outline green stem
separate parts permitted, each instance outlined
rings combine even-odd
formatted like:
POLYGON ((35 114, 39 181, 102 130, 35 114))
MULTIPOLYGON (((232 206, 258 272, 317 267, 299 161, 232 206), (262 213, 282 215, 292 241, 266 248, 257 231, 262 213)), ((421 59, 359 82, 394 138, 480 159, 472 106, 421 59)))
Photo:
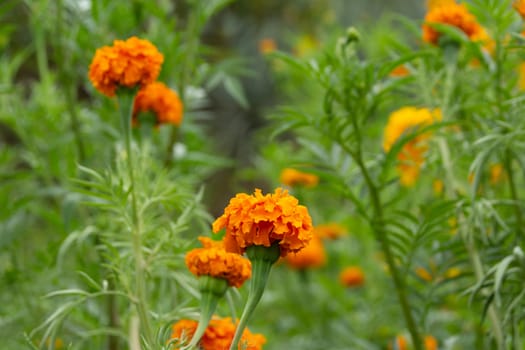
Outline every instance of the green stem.
POLYGON ((371 196, 374 214, 371 225, 380 243, 382 249, 393 280, 406 324, 412 339, 415 350, 423 350, 421 339, 416 323, 412 314, 410 305, 408 301, 406 287, 404 282, 395 263, 394 258, 388 238, 385 230, 383 209, 377 188, 370 176, 367 169, 360 156, 356 156, 355 159, 364 177, 371 196))
POLYGON ((134 171, 133 155, 131 147, 131 124, 133 108, 133 103, 136 90, 127 90, 121 89, 118 94, 119 102, 119 108, 121 115, 121 120, 124 136, 128 173, 130 185, 132 228, 132 240, 133 252, 135 263, 135 290, 136 304, 140 325, 143 331, 146 343, 150 345, 154 344, 154 339, 149 320, 147 305, 145 279, 145 263, 142 251, 142 230, 141 228, 142 224, 139 216, 137 203, 136 186, 134 171))
POLYGON ((247 247, 247 255, 250 259, 252 264, 252 277, 250 287, 249 295, 234 336, 229 350, 237 350, 244 330, 246 327, 248 321, 252 315, 264 292, 270 272, 274 262, 279 258, 280 249, 278 244, 275 244, 270 247, 256 246, 247 247))

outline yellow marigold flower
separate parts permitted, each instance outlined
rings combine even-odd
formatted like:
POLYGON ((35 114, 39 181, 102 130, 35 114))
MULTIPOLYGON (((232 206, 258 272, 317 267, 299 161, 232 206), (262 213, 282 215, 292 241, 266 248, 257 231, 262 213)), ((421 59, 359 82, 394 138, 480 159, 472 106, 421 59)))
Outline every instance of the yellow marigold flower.
POLYGON ((434 194, 437 196, 439 196, 443 193, 444 185, 443 181, 438 179, 435 179, 432 184, 434 194))
POLYGON ((230 286, 239 288, 245 281, 251 277, 251 264, 249 260, 237 254, 227 252, 221 247, 213 246, 211 239, 207 239, 203 237, 204 241, 203 244, 209 247, 194 249, 187 253, 185 258, 185 262, 190 271, 197 276, 202 276, 204 275, 226 280, 230 286))
POLYGON ((216 233, 225 227, 226 233, 223 240, 227 251, 238 253, 243 253, 248 246, 256 245, 270 247, 274 243, 279 242, 280 254, 283 258, 288 252, 297 252, 304 248, 311 239, 313 230, 311 218, 306 207, 298 204, 297 199, 281 188, 277 188, 273 194, 263 195, 260 189, 256 189, 253 195, 241 193, 236 195, 225 209, 224 214, 213 223, 213 232, 216 233))
POLYGON ((319 267, 326 265, 326 254, 323 243, 320 237, 314 235, 309 244, 297 253, 292 253, 288 254, 285 258, 286 263, 293 268, 300 270, 319 267))
MULTIPOLYGON (((222 319, 212 319, 205 331, 199 343, 202 350, 228 350, 230 346, 237 326, 232 322, 231 318, 224 318, 222 319)), ((198 323, 192 320, 181 320, 172 326, 171 339, 178 339, 177 344, 188 343, 195 333, 198 323)), ((248 350, 261 350, 266 342, 266 338, 260 334, 253 334, 247 329, 244 330, 239 346, 239 350, 243 349, 248 350)))
POLYGON ((512 5, 513 7, 519 14, 524 20, 525 18, 525 0, 515 0, 512 5))
POLYGON ((364 273, 360 267, 356 266, 349 266, 342 270, 340 274, 340 281, 343 286, 350 287, 358 287, 364 284, 365 278, 364 273))
POLYGON ((427 24, 435 23, 444 24, 453 26, 464 32, 470 40, 474 41, 489 42, 489 38, 485 30, 478 22, 475 16, 471 14, 464 4, 448 3, 430 8, 429 11, 425 17, 425 23, 423 26, 423 40, 436 46, 441 35, 441 33, 427 24))
POLYGON ((155 46, 148 41, 140 39, 136 37, 131 37, 125 41, 119 40, 115 40, 112 47, 107 46, 97 49, 90 66, 89 73, 89 77, 95 88, 100 92, 110 97, 114 96, 117 88, 121 86, 131 88, 139 85, 143 86, 153 82, 157 79, 164 59, 163 55, 159 52, 155 46))
POLYGON ((318 225, 314 227, 314 234, 321 238, 325 239, 330 239, 334 240, 346 235, 348 233, 347 232, 346 228, 336 223, 326 223, 328 224, 318 225))
POLYGON ((458 277, 461 273, 461 271, 460 269, 456 267, 453 267, 446 270, 445 275, 446 278, 450 279, 458 277))
POLYGON ((408 76, 410 72, 409 71, 406 67, 405 65, 400 65, 396 67, 388 74, 392 77, 403 77, 408 76))
MULTIPOLYGON (((384 134, 383 147, 386 152, 390 150, 397 140, 401 138, 404 134, 412 132, 418 128, 426 126, 435 122, 441 120, 441 111, 438 109, 432 111, 426 108, 404 107, 390 114, 390 116, 384 134)), ((398 170, 401 175, 401 183, 405 186, 410 186, 414 184, 419 175, 420 169, 424 161, 424 155, 428 148, 426 140, 430 137, 430 133, 423 133, 413 138, 403 146, 403 149, 398 153, 397 157, 399 161, 398 170)))
POLYGON ((489 171, 490 169, 490 184, 495 185, 499 183, 503 180, 505 175, 503 165, 499 163, 497 163, 491 165, 489 171))
POLYGON ((263 54, 267 54, 277 50, 277 45, 274 40, 275 39, 269 38, 265 38, 259 41, 259 43, 258 48, 260 53, 263 54))
POLYGON ((417 267, 415 270, 416 274, 422 279, 428 282, 431 282, 433 279, 433 277, 431 273, 423 267, 417 267))
POLYGON ((282 184, 292 187, 296 186, 315 187, 319 181, 319 177, 316 175, 303 172, 297 170, 292 168, 286 168, 282 170, 280 176, 280 180, 282 184))
POLYGON ((177 93, 169 88, 161 82, 153 82, 140 89, 136 96, 134 103, 133 119, 134 123, 138 123, 138 113, 151 111, 156 115, 156 125, 168 123, 178 125, 182 122, 183 114, 183 105, 177 93))

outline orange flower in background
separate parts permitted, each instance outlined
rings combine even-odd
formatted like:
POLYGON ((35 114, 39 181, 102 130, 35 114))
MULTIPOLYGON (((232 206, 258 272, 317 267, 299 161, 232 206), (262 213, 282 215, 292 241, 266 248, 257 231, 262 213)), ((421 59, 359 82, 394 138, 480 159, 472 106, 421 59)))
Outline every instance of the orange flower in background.
POLYGON ((168 123, 176 125, 180 125, 183 117, 183 105, 177 93, 169 88, 161 82, 153 82, 140 89, 135 99, 134 104, 133 119, 134 123, 138 123, 138 113, 152 111, 156 117, 156 125, 168 123))
POLYGON ((433 280, 433 276, 428 270, 423 267, 420 266, 415 269, 416 274, 422 279, 428 282, 430 282, 433 280))
MULTIPOLYGON (((416 131, 417 129, 431 124, 442 119, 441 112, 439 109, 431 110, 424 108, 404 107, 390 114, 384 133, 383 147, 386 152, 390 151, 393 145, 405 134, 416 131)), ((428 132, 417 135, 405 144, 397 156, 399 163, 397 167, 401 177, 400 181, 405 186, 412 186, 418 178, 421 166, 424 162, 424 156, 428 148, 427 141, 431 134, 428 132)))
MULTIPOLYGON (((408 350, 409 348, 408 342, 406 338, 401 335, 397 335, 394 341, 394 346, 390 343, 388 347, 389 349, 390 350, 408 350)), ((425 350, 437 350, 438 348, 438 343, 436 339, 432 336, 428 335, 424 337, 423 341, 425 350)))
POLYGON ((314 227, 314 234, 321 238, 325 239, 330 239, 334 240, 346 235, 347 235, 347 231, 346 228, 336 223, 326 223, 328 224, 318 225, 314 227))
POLYGON ((119 40, 115 40, 112 47, 107 46, 97 49, 89 68, 89 78, 98 91, 110 97, 114 96, 117 88, 122 87, 132 88, 138 85, 144 86, 155 81, 159 74, 164 57, 150 41, 140 39, 136 37, 131 37, 125 41, 119 40))
POLYGON ((320 237, 314 235, 309 244, 297 253, 292 253, 288 254, 285 258, 286 263, 293 268, 300 270, 319 267, 326 265, 326 254, 323 243, 320 237))
MULTIPOLYGON (((224 318, 222 319, 212 319, 200 341, 200 349, 205 350, 228 350, 230 346, 237 326, 232 322, 231 318, 224 318)), ((198 323, 197 321, 189 320, 181 320, 172 326, 171 339, 180 339, 174 344, 179 344, 188 343, 195 333, 198 323)), ((261 350, 266 342, 266 338, 260 334, 253 334, 247 329, 244 330, 238 349, 253 350, 261 350)))
POLYGON ((492 164, 489 169, 490 173, 490 184, 495 185, 499 183, 504 179, 505 175, 504 169, 502 164, 498 163, 494 164, 492 164))
POLYGON ((365 278, 364 273, 360 267, 356 266, 349 266, 341 271, 340 276, 340 281, 343 286, 350 287, 358 287, 364 284, 365 278))
POLYGON ((440 196, 443 193, 444 185, 443 181, 438 179, 435 179, 432 184, 433 191, 436 196, 440 196))
POLYGON ((424 342, 424 344, 425 350, 437 350, 438 348, 438 344, 437 339, 430 335, 426 335, 423 340, 424 342))
POLYGON ((525 18, 525 0, 515 0, 512 5, 513 7, 519 14, 524 20, 525 18))
POLYGON ((213 232, 216 233, 225 227, 224 243, 227 251, 242 254, 248 246, 257 245, 269 247, 274 243, 279 242, 281 258, 290 252, 298 252, 308 244, 312 237, 313 228, 311 218, 306 207, 298 204, 297 199, 281 188, 277 188, 273 194, 263 195, 260 189, 256 189, 253 195, 241 193, 231 199, 222 216, 213 223, 213 232))
POLYGON ((251 277, 251 262, 240 255, 232 253, 226 252, 223 247, 220 247, 209 238, 201 237, 199 238, 205 247, 194 249, 187 253, 185 258, 185 262, 190 271, 197 276, 207 275, 212 277, 226 280, 230 286, 239 288, 245 281, 251 277))
POLYGON ((525 90, 525 63, 520 63, 518 66, 518 88, 521 90, 525 90))
POLYGON ((313 187, 317 185, 319 181, 319 177, 316 175, 303 172, 297 170, 292 168, 286 168, 281 171, 280 178, 280 182, 285 185, 292 187, 296 186, 313 187))
POLYGON ((263 54, 267 54, 277 50, 277 45, 274 40, 275 39, 269 38, 265 38, 259 41, 259 43, 258 48, 260 53, 263 54))
POLYGON ((392 77, 403 77, 408 76, 410 72, 406 67, 405 65, 399 65, 392 70, 389 75, 392 77))
POLYGON ((428 0, 426 1, 427 9, 430 10, 440 6, 448 5, 452 4, 456 4, 456 1, 454 0, 428 0))
POLYGON ((471 14, 464 4, 458 4, 451 2, 453 3, 446 3, 429 8, 429 11, 425 17, 425 24, 423 24, 423 40, 432 44, 437 45, 440 37, 442 34, 438 31, 429 25, 433 23, 453 26, 464 32, 470 40, 484 43, 490 52, 494 44, 490 39, 486 31, 478 22, 475 16, 471 14))

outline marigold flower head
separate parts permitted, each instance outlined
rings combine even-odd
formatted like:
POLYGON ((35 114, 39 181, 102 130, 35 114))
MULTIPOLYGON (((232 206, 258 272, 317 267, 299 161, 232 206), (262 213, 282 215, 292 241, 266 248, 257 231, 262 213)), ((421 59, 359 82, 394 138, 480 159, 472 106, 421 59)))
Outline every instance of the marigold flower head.
POLYGON ((423 340, 424 340, 424 344, 425 350, 437 350, 438 348, 438 344, 437 339, 430 335, 426 335, 423 340))
POLYGON ((525 0, 515 0, 512 5, 513 7, 524 20, 525 18, 525 0))
MULTIPOLYGON (((232 322, 231 318, 224 318, 222 319, 212 319, 205 331, 199 343, 202 350, 228 350, 231 344, 237 326, 232 322)), ((198 321, 188 320, 181 320, 172 326, 171 339, 178 339, 177 344, 188 343, 193 336, 198 325, 198 321)), ((243 333, 238 349, 253 350, 261 350, 266 342, 266 338, 260 334, 253 334, 246 328, 243 333)))
POLYGON ((282 184, 292 187, 297 186, 314 187, 319 183, 319 179, 318 175, 306 173, 292 168, 286 168, 282 170, 280 176, 280 180, 282 184))
MULTIPOLYGON (((384 134, 383 147, 386 152, 390 151, 395 142, 405 134, 414 131, 418 128, 426 126, 442 119, 441 112, 438 108, 432 111, 426 108, 404 107, 390 114, 390 116, 384 134)), ((419 175, 420 169, 424 161, 424 155, 428 148, 426 140, 430 137, 430 133, 426 132, 418 135, 407 142, 397 156, 399 163, 397 168, 401 176, 401 183, 405 186, 410 186, 414 184, 419 175)))
POLYGON ((478 22, 475 16, 471 14, 464 4, 458 4, 451 2, 453 3, 445 3, 429 8, 429 11, 425 17, 425 24, 423 24, 423 40, 432 44, 437 45, 440 37, 442 34, 437 30, 428 25, 433 23, 450 25, 455 27, 464 32, 465 34, 470 40, 482 42, 490 46, 493 45, 486 31, 478 22))
POLYGON ((505 175, 504 169, 502 164, 498 163, 494 164, 492 164, 489 169, 490 173, 490 184, 495 185, 499 183, 504 179, 505 175))
POLYGON ((433 276, 428 270, 423 267, 420 266, 415 269, 417 276, 424 280, 428 282, 430 282, 433 280, 433 276))
POLYGON ((347 229, 341 225, 334 223, 329 223, 325 224, 314 226, 314 234, 323 239, 330 239, 334 240, 346 235, 347 235, 347 229))
POLYGON ((248 246, 256 245, 269 247, 278 242, 280 249, 280 254, 283 258, 288 252, 297 252, 304 248, 311 239, 313 230, 311 218, 306 207, 298 204, 297 199, 281 188, 277 188, 273 194, 263 195, 260 189, 256 189, 253 195, 241 193, 231 199, 222 216, 213 223, 213 232, 216 233, 225 227, 226 233, 223 240, 227 251, 242 254, 248 246))
POLYGON ((427 0, 426 2, 427 10, 430 10, 435 8, 441 6, 452 4, 456 4, 456 1, 454 0, 427 0))
POLYGON ((219 246, 211 240, 204 238, 200 241, 204 244, 205 248, 196 248, 187 253, 185 258, 185 262, 190 271, 197 276, 202 276, 204 275, 226 280, 230 286, 239 288, 245 281, 251 277, 251 264, 249 260, 237 254, 226 252, 223 247, 219 246))
POLYGON ((364 284, 365 278, 364 272, 360 267, 356 266, 349 266, 342 270, 340 274, 340 281, 343 286, 350 287, 358 287, 364 284))
POLYGON ((390 342, 389 347, 388 345, 389 350, 408 350, 408 343, 405 337, 401 335, 399 335, 395 337, 394 342, 394 348, 390 342))
POLYGON ((112 47, 107 46, 97 49, 89 68, 89 77, 95 88, 102 93, 110 97, 114 96, 117 88, 121 86, 131 88, 139 85, 142 86, 154 82, 158 77, 164 58, 154 45, 148 41, 135 37, 131 37, 125 41, 119 40, 115 40, 112 47))
POLYGON ((141 88, 135 98, 134 104, 133 119, 134 123, 138 123, 138 113, 152 111, 156 117, 156 125, 168 123, 178 125, 182 122, 183 114, 183 105, 177 93, 169 88, 161 82, 154 82, 141 88))
POLYGON ((304 269, 320 267, 326 265, 326 254, 323 243, 320 237, 315 234, 310 241, 308 245, 298 252, 288 254, 285 258, 286 263, 293 268, 300 270, 304 270, 304 269))
POLYGON ((392 77, 403 77, 408 76, 410 72, 406 66, 404 65, 399 65, 397 66, 388 74, 392 77))
POLYGON ((439 179, 435 179, 432 184, 433 191, 436 196, 440 196, 443 193, 444 185, 443 181, 439 179))
POLYGON ((267 54, 277 50, 277 45, 274 39, 270 38, 265 38, 259 41, 259 43, 258 48, 260 53, 263 54, 267 54))

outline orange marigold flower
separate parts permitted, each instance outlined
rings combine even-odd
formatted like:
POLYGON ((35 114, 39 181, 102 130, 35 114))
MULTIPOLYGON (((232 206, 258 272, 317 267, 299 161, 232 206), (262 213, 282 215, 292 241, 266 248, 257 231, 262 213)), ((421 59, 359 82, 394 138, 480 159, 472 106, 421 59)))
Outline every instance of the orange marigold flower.
POLYGON ((437 350, 438 348, 438 344, 437 339, 430 335, 426 335, 423 340, 424 340, 424 344, 425 350, 437 350))
POLYGON ((499 163, 497 163, 491 165, 489 170, 490 172, 490 183, 493 185, 500 183, 503 179, 505 175, 503 165, 499 163))
POLYGON ((325 239, 330 239, 334 240, 346 235, 347 235, 347 231, 346 228, 336 223, 326 223, 328 224, 318 225, 314 227, 314 234, 321 238, 325 239))
POLYGON ((205 248, 197 248, 192 250, 186 254, 185 261, 187 266, 192 273, 197 276, 207 275, 212 277, 226 280, 230 286, 239 288, 245 281, 251 277, 251 262, 247 259, 237 254, 226 252, 223 247, 214 246, 211 239, 201 238, 205 248))
POLYGON ((524 20, 525 18, 525 0, 515 0, 512 5, 513 7, 519 14, 524 20))
POLYGON ((277 50, 277 46, 273 38, 265 38, 259 41, 259 43, 258 48, 260 53, 265 54, 267 54, 277 50))
POLYGON ((361 268, 357 266, 349 266, 342 270, 340 274, 340 280, 341 284, 347 287, 357 287, 363 285, 365 280, 365 276, 361 268))
POLYGON ((138 123, 138 114, 142 112, 146 112, 150 111, 154 113, 156 117, 156 125, 168 123, 178 125, 182 122, 183 114, 183 105, 177 93, 169 88, 164 84, 160 82, 153 82, 140 89, 136 96, 134 103, 133 119, 134 123, 138 123))
POLYGON ((399 65, 397 66, 388 74, 392 77, 403 77, 408 76, 410 72, 406 67, 405 65, 399 65))
POLYGON ((314 235, 309 244, 297 253, 292 253, 288 254, 285 258, 286 263, 293 268, 301 270, 309 268, 314 268, 324 266, 326 263, 326 253, 321 238, 316 235, 314 235))
POLYGON ((478 22, 475 16, 471 14, 464 4, 447 3, 431 8, 425 17, 425 24, 423 24, 423 40, 437 46, 441 33, 429 25, 433 23, 440 24, 445 24, 453 26, 464 32, 470 40, 483 42, 487 44, 492 45, 488 36, 485 30, 478 22))
POLYGON ((292 187, 296 186, 315 187, 319 181, 319 177, 316 175, 303 172, 297 170, 292 168, 286 168, 282 170, 280 176, 280 180, 282 184, 292 187))
POLYGON ((433 191, 436 196, 440 196, 443 193, 444 185, 443 181, 439 179, 435 179, 432 184, 433 191))
MULTIPOLYGON (((432 124, 433 122, 441 120, 441 112, 438 108, 432 111, 425 108, 403 107, 390 115, 384 134, 383 147, 386 152, 390 151, 395 142, 405 134, 413 131, 418 128, 432 124)), ((419 175, 420 169, 424 161, 424 155, 428 148, 426 140, 430 137, 430 133, 423 133, 413 138, 403 146, 403 149, 398 153, 397 157, 399 161, 398 170, 401 175, 401 183, 405 186, 410 186, 414 184, 419 175)))
MULTIPOLYGON (((232 322, 231 318, 224 318, 222 319, 212 319, 200 341, 200 349, 205 350, 228 350, 231 344, 237 326, 232 322)), ((180 340, 174 344, 188 343, 193 336, 197 328, 198 322, 191 320, 181 320, 172 326, 171 339, 176 339, 180 340)), ((260 334, 253 334, 246 328, 241 338, 239 349, 252 350, 261 350, 266 342, 266 338, 260 334)))
POLYGON ((456 4, 456 1, 454 0, 428 0, 426 1, 427 9, 430 10, 440 6, 448 5, 452 4, 456 4))
POLYGON ((155 81, 159 74, 164 58, 154 45, 148 41, 135 37, 131 37, 125 41, 119 40, 115 40, 112 47, 107 46, 97 49, 90 66, 89 73, 89 77, 95 88, 102 93, 110 97, 114 96, 117 88, 121 86, 132 88, 138 85, 144 86, 155 81))
POLYGON ((389 349, 390 350, 408 350, 408 343, 405 337, 401 335, 399 335, 395 337, 394 344, 395 345, 394 348, 390 342, 388 347, 389 349))
POLYGON ((433 280, 433 276, 432 275, 428 270, 423 267, 417 267, 415 270, 416 274, 422 279, 428 282, 430 282, 433 280))
POLYGON ((283 258, 289 252, 297 252, 305 247, 311 239, 313 230, 311 218, 306 207, 298 204, 297 199, 281 188, 277 188, 273 194, 263 195, 260 189, 256 189, 253 195, 241 193, 231 199, 222 216, 213 223, 213 232, 216 233, 225 227, 224 243, 227 251, 242 254, 248 246, 257 245, 269 247, 274 243, 279 242, 280 254, 283 258))

